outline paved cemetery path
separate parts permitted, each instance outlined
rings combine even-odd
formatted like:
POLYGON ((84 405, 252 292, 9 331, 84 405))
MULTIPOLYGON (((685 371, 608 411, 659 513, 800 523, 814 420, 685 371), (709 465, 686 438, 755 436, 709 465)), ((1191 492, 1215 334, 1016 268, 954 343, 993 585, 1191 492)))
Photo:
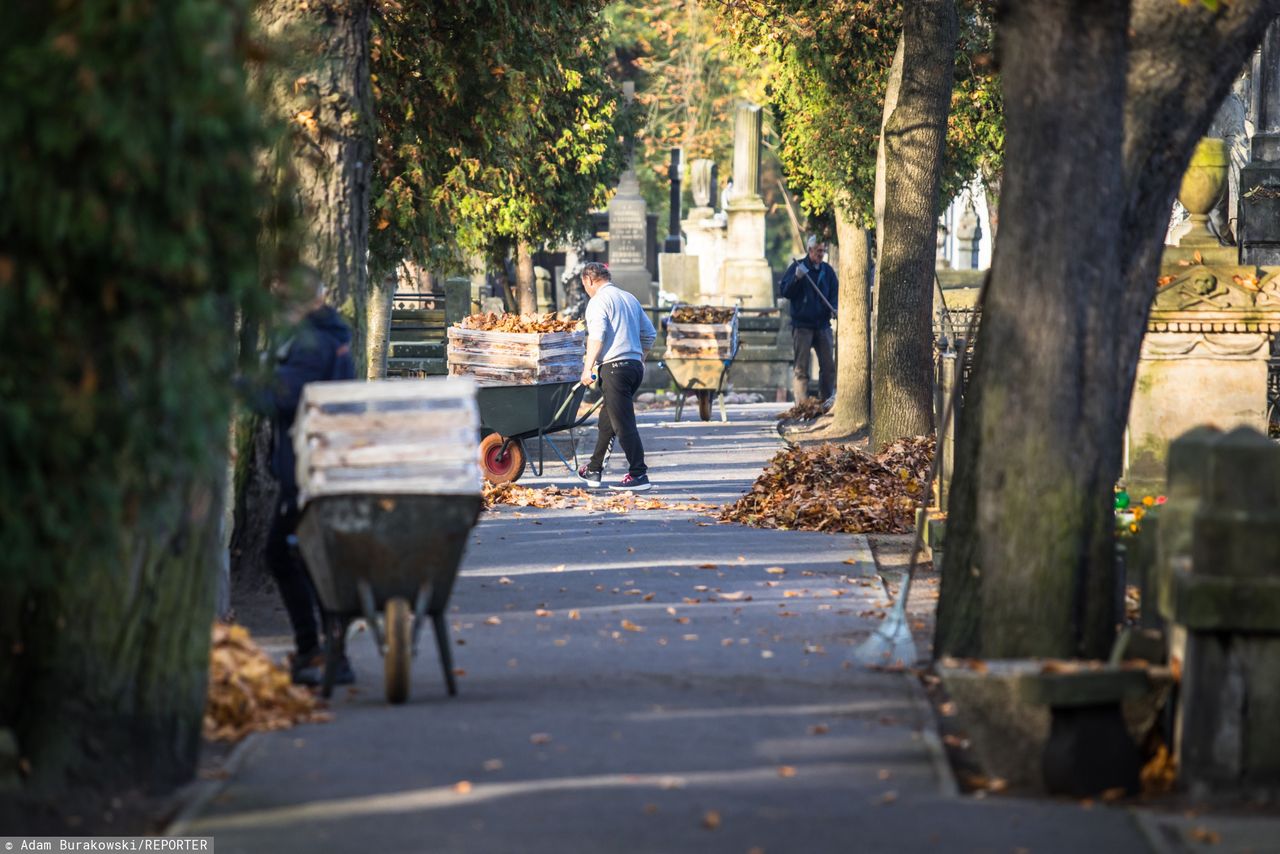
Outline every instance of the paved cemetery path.
MULTIPOLYGON (((624 514, 505 508, 484 517, 473 536, 451 610, 461 695, 447 699, 431 646, 414 662, 412 699, 400 708, 383 704, 380 661, 365 634, 351 639, 359 690, 336 697, 333 722, 255 737, 226 788, 179 828, 188 835, 215 835, 218 852, 655 852, 896 852, 929 851, 1135 852, 1147 849, 1127 812, 1060 803, 954 797, 919 685, 902 674, 871 672, 847 663, 848 650, 874 626, 859 614, 884 604, 864 538, 707 524, 709 518, 687 511, 639 510, 624 514)), ((658 499, 721 502, 744 492, 778 445, 768 405, 731 408, 731 424, 669 424, 670 413, 650 413, 641 420, 658 499)), ((571 485, 564 471, 521 483, 571 485)))

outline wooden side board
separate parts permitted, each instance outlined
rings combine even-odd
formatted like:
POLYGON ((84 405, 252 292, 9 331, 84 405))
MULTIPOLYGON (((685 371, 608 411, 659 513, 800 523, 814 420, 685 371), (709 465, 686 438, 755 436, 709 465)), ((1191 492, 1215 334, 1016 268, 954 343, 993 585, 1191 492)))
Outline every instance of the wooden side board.
POLYGON ((293 432, 301 501, 326 495, 349 494, 468 494, 480 491, 477 451, 479 417, 475 399, 475 383, 465 378, 368 382, 315 383, 305 386, 293 432))
POLYGON ((715 324, 698 324, 670 322, 667 326, 667 350, 670 355, 686 358, 708 358, 725 360, 733 357, 738 342, 738 325, 736 314, 731 322, 715 324))
POLYGON ((471 330, 451 326, 448 332, 448 370, 452 376, 470 376, 483 385, 520 385, 572 381, 580 376, 584 362, 586 333, 582 331, 562 333, 514 333, 471 330))

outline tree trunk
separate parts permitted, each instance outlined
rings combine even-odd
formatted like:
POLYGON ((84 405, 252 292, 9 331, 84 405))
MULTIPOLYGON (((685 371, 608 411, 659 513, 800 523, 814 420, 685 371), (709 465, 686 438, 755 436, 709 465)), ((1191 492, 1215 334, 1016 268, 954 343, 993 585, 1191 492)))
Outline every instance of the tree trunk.
POLYGON ((297 175, 298 201, 306 237, 302 242, 302 260, 316 267, 325 283, 327 296, 353 327, 357 374, 366 355, 366 306, 369 296, 367 261, 369 226, 373 104, 370 79, 370 12, 368 0, 267 0, 255 11, 268 37, 290 44, 305 35, 294 62, 272 88, 271 106, 279 119, 292 123, 293 165, 297 175))
POLYGON ((371 292, 368 304, 368 341, 367 378, 371 380, 386 378, 390 353, 391 322, 398 279, 399 267, 393 267, 389 272, 371 277, 371 292))
POLYGON ((523 314, 534 314, 537 310, 535 274, 531 248, 527 242, 520 242, 517 246, 516 285, 516 293, 518 298, 519 312, 523 314))
POLYGON ((837 204, 835 213, 839 258, 839 271, 837 389, 832 411, 832 421, 825 431, 832 438, 852 435, 865 428, 870 422, 870 321, 869 313, 870 234, 837 204))
POLYGON ((192 777, 199 754, 215 590, 220 569, 222 501, 235 346, 234 308, 255 290, 259 204, 253 172, 253 143, 261 129, 246 101, 245 58, 236 41, 246 24, 235 5, 173 0, 127 14, 111 0, 86 0, 75 5, 27 3, 0 28, 0 101, 15 120, 0 123, 0 150, 13 153, 0 171, 0 335, 8 349, 0 367, 0 726, 7 742, 0 827, 42 835, 64 835, 72 828, 58 818, 78 815, 74 833, 103 833, 105 799, 129 791, 155 792, 192 777))
POLYGON ((973 381, 963 416, 948 530, 935 648, 938 654, 991 657, 1107 655, 1116 623, 1111 493, 1121 465, 1123 432, 1170 205, 1196 139, 1204 130, 1238 70, 1280 7, 1274 2, 1233 2, 1218 12, 1141 0, 1132 6, 1092 0, 1039 0, 1002 6, 998 23, 1008 128, 1002 223, 983 314, 973 381), (1077 212, 1080 198, 1089 200, 1089 211, 1077 212))
POLYGON ((872 397, 872 447, 902 437, 928 434, 932 428, 932 307, 939 191, 953 76, 954 51, 959 26, 953 0, 924 0, 904 6, 903 77, 897 105, 885 126, 885 200, 882 248, 877 269, 879 281, 872 397))
POLYGON ((886 152, 885 129, 897 105, 902 84, 904 56, 904 42, 901 34, 898 39, 887 82, 880 133, 878 142, 873 202, 876 246, 872 309, 872 343, 874 352, 875 318, 879 309, 881 275, 880 270, 885 232, 884 221, 886 198, 886 152))

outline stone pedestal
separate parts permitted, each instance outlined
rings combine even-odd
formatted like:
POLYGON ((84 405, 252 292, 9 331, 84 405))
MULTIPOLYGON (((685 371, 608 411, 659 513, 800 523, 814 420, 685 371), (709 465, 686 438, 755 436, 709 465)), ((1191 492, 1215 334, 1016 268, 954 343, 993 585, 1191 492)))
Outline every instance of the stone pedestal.
POLYGON ((725 304, 738 304, 748 307, 772 307, 775 303, 772 271, 764 255, 765 233, 765 206, 758 196, 750 197, 735 194, 727 208, 728 222, 725 252, 726 256, 721 272, 720 293, 725 304))
POLYGON ((710 304, 723 304, 721 285, 721 272, 725 257, 727 228, 722 218, 716 217, 710 207, 695 207, 682 225, 686 238, 687 255, 698 259, 700 292, 695 299, 710 304))
POLYGON ((1267 364, 1272 336, 1280 330, 1280 271, 1235 266, 1167 266, 1152 309, 1140 359, 1129 416, 1125 480, 1131 495, 1164 493, 1168 448, 1172 439, 1198 425, 1209 425, 1223 430, 1245 425, 1265 432, 1267 424, 1267 364))

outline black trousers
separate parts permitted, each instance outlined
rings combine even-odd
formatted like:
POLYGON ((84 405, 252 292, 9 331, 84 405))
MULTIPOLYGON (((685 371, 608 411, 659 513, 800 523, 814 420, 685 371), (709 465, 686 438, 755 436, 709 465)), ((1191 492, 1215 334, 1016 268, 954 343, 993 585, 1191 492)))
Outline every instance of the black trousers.
POLYGON ((602 471, 605 458, 616 436, 627 458, 630 474, 635 478, 647 473, 643 448, 639 434, 634 409, 634 398, 644 377, 644 363, 634 360, 624 360, 602 364, 598 372, 603 394, 604 404, 600 412, 598 424, 599 435, 594 452, 588 464, 588 471, 602 471))
POLYGON ((319 647, 319 605, 312 581, 300 557, 290 545, 289 539, 295 532, 300 516, 296 495, 281 496, 266 545, 266 559, 285 605, 294 632, 297 651, 303 655, 319 647))
POLYGON ((825 401, 834 393, 835 383, 835 369, 832 330, 828 327, 823 329, 793 328, 794 361, 793 366, 795 394, 797 402, 806 397, 810 371, 810 350, 816 351, 819 368, 819 383, 821 400, 825 401))

